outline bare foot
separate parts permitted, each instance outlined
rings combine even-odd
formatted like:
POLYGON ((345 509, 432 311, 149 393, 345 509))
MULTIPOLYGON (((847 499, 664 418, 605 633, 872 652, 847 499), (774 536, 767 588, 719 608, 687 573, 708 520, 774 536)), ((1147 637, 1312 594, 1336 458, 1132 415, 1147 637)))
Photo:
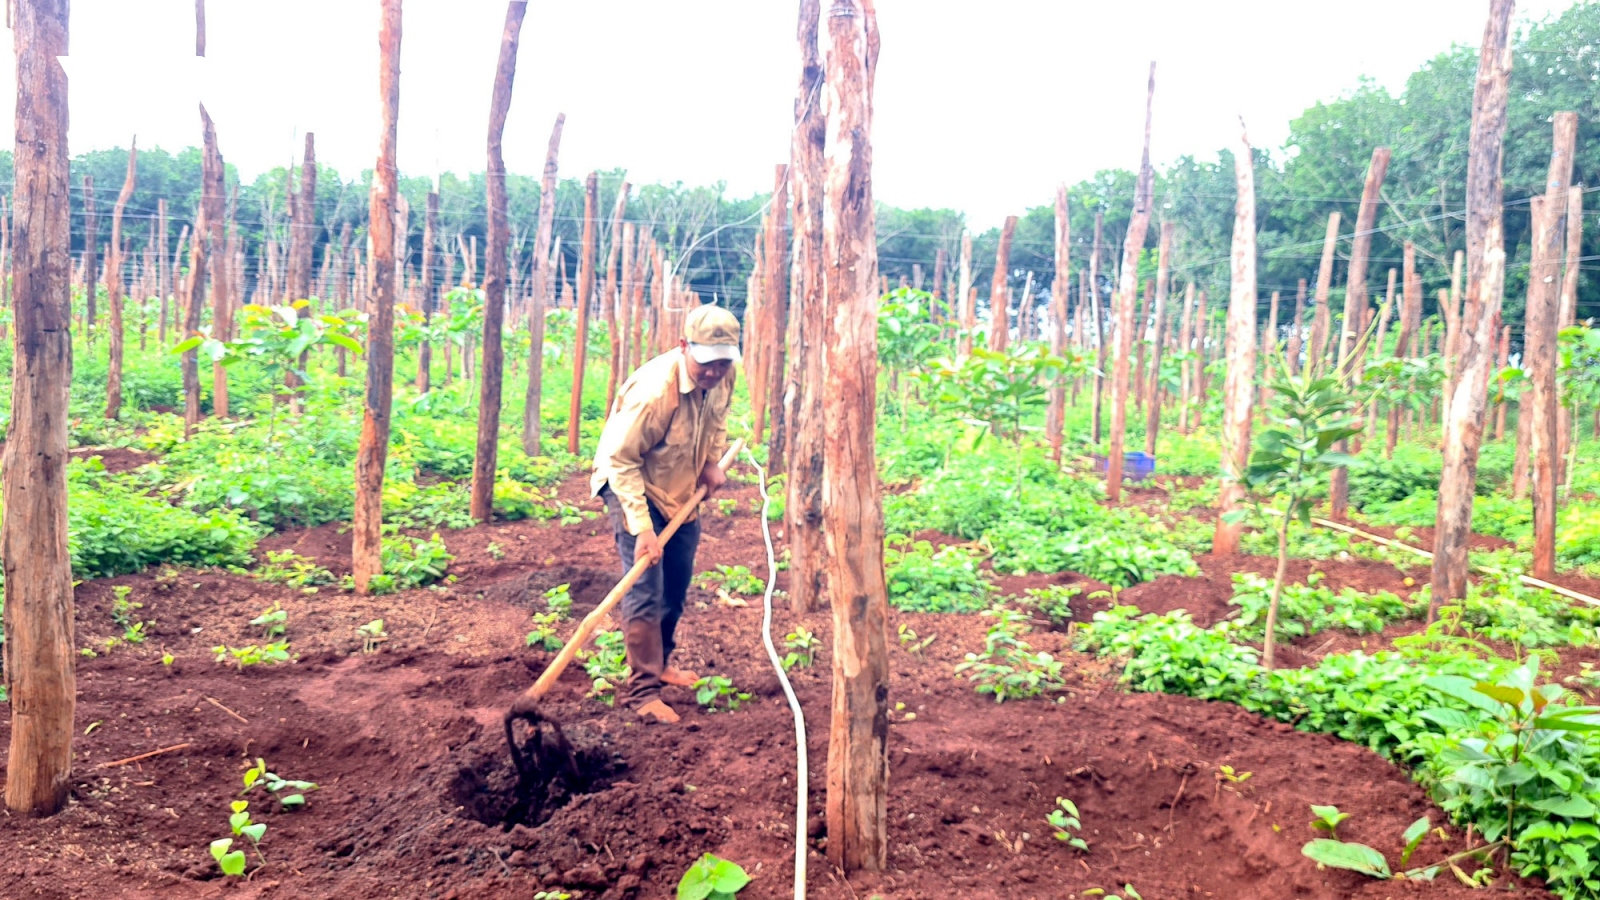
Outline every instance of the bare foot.
POLYGON ((699 679, 698 674, 692 671, 679 669, 674 667, 667 667, 663 672, 661 677, 663 682, 667 684, 682 687, 692 687, 699 679))
POLYGON ((680 716, 660 699, 656 699, 642 706, 636 711, 639 716, 647 721, 653 721, 666 724, 674 724, 680 721, 680 716))

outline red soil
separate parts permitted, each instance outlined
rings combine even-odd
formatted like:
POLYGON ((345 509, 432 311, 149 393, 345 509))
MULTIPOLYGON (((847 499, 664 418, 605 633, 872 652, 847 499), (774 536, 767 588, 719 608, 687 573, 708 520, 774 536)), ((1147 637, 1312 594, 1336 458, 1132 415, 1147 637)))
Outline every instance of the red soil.
MULTIPOLYGON (((580 614, 598 602, 619 572, 605 518, 567 527, 512 522, 447 533, 454 585, 366 599, 325 588, 313 595, 218 572, 144 573, 78 587, 79 643, 98 647, 112 634, 110 585, 130 585, 152 638, 80 661, 75 780, 68 809, 46 821, 7 817, 0 842, 0 897, 528 898, 540 886, 563 886, 589 898, 669 898, 686 865, 706 850, 742 863, 755 879, 742 898, 790 896, 795 752, 790 715, 759 644, 760 607, 726 608, 696 589, 682 631, 682 664, 728 677, 756 698, 737 712, 702 713, 681 689, 667 695, 686 715, 681 728, 640 726, 630 714, 582 698, 588 681, 575 666, 543 705, 596 764, 596 783, 537 825, 504 830, 493 820, 508 805, 513 776, 500 714, 552 657, 523 647, 529 609, 543 589, 567 581, 580 614), (246 881, 219 878, 206 844, 228 834, 227 812, 249 760, 260 755, 281 775, 320 782, 306 810, 281 814, 257 794, 250 811, 269 826, 262 847, 268 861, 246 881), (212 663, 210 646, 256 641, 245 621, 275 600, 286 608, 297 664, 239 671, 212 663), (383 616, 392 639, 376 654, 361 655, 356 625, 383 616), (109 770, 103 763, 182 743, 187 748, 109 770), (162 647, 178 660, 161 666, 162 647)), ((1056 898, 1131 883, 1146 897, 1476 898, 1478 894, 1444 879, 1428 885, 1372 881, 1348 872, 1320 871, 1300 854, 1314 803, 1333 803, 1354 814, 1340 834, 1394 854, 1404 828, 1423 813, 1444 819, 1403 772, 1358 746, 1272 724, 1229 705, 1119 692, 1103 663, 1070 653, 1064 635, 1040 630, 1029 641, 1068 660, 1070 691, 1058 702, 991 702, 951 673, 956 662, 982 646, 982 617, 891 614, 935 641, 919 656, 892 646, 890 753, 890 869, 845 879, 821 854, 830 653, 792 674, 808 718, 811 771, 809 866, 812 898, 1056 898), (1077 802, 1091 850, 1083 855, 1053 840, 1044 819, 1057 796, 1077 802), (1222 789, 1214 774, 1222 763, 1255 774, 1236 790, 1222 789)), ((1215 618, 1233 570, 1265 571, 1270 560, 1202 559, 1203 578, 1163 580, 1123 592, 1123 601, 1215 618)), ((739 563, 763 574, 765 557, 746 485, 734 516, 707 515, 699 567, 739 563)), ((349 538, 327 526, 272 538, 341 572, 349 538)), ((1389 565, 1318 563, 1333 586, 1387 587, 1401 576, 1389 565)), ((777 635, 803 624, 828 642, 830 614, 777 612, 777 635)), ((1453 829, 1448 842, 1430 837, 1416 857, 1422 863, 1464 846, 1453 829)), ((1516 884, 1514 896, 1547 897, 1541 889, 1516 884)), ((1007 592, 1037 583, 1003 578, 1007 592)))

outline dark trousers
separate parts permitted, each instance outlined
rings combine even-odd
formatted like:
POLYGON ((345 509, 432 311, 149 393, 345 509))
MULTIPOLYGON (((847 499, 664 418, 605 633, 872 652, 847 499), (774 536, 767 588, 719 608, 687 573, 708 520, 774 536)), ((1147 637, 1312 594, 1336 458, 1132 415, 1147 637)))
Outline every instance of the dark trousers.
MULTIPOLYGON (((683 612, 688 588, 694 576, 695 561, 700 535, 700 522, 693 520, 684 523, 662 549, 662 559, 658 564, 647 569, 622 600, 621 608, 628 663, 632 671, 627 685, 626 702, 635 708, 659 697, 663 685, 662 676, 675 645, 675 631, 683 612)), ((631 569, 635 561, 636 537, 628 532, 620 503, 609 487, 603 487, 601 493, 612 521, 614 534, 624 573, 631 569)), ((659 535, 668 522, 654 503, 647 500, 653 526, 659 535)))

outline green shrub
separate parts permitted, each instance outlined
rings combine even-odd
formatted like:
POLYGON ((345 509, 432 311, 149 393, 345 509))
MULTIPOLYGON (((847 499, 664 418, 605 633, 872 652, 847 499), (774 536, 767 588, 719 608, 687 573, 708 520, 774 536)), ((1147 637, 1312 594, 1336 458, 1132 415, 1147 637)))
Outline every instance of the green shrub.
MULTIPOLYGON (((1426 613, 1426 602, 1406 602, 1393 593, 1382 591, 1369 595, 1348 587, 1336 593, 1320 584, 1324 576, 1313 571, 1304 584, 1284 584, 1275 628, 1280 636, 1295 637, 1310 635, 1332 628, 1363 634, 1378 633, 1390 622, 1426 613)), ((1234 594, 1229 603, 1241 608, 1237 620, 1238 632, 1250 640, 1260 640, 1264 634, 1264 623, 1272 591, 1272 580, 1249 573, 1234 573, 1234 594)))
POLYGON ((237 513, 223 510, 197 512, 177 507, 144 493, 129 477, 107 474, 97 457, 84 461, 73 460, 68 467, 68 515, 69 547, 74 573, 82 577, 105 577, 138 571, 157 563, 196 566, 245 566, 253 563, 251 553, 262 530, 237 513))
POLYGON ((901 535, 891 535, 885 544, 885 560, 889 603, 899 609, 915 612, 946 612, 969 613, 985 609, 988 605, 989 583, 978 570, 976 557, 971 551, 953 545, 936 549, 929 541, 913 541, 901 535))

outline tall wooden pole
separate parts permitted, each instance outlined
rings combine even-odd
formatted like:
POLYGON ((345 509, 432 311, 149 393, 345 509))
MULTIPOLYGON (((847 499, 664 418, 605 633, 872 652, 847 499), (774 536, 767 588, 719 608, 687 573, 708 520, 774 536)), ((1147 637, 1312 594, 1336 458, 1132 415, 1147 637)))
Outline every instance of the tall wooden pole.
POLYGON ((1509 43, 1509 23, 1515 0, 1490 0, 1490 11, 1483 38, 1474 95, 1467 175, 1467 275, 1463 321, 1466 325, 1453 388, 1449 393, 1444 425, 1443 464, 1436 523, 1429 620, 1436 617, 1439 603, 1466 597, 1468 551, 1478 459, 1486 413, 1487 385, 1495 335, 1493 324, 1501 305, 1505 267, 1503 220, 1502 154, 1513 52, 1509 43))
POLYGON ((1302 333, 1304 323, 1304 306, 1307 294, 1307 281, 1302 278, 1298 282, 1294 311, 1290 333, 1287 340, 1286 355, 1289 374, 1298 375, 1301 367, 1302 333))
POLYGON ((1138 260, 1144 244, 1149 222, 1153 188, 1153 170, 1150 163, 1150 143, 1153 107, 1155 63, 1151 62, 1147 90, 1147 106, 1142 156, 1129 225, 1125 234, 1123 257, 1120 274, 1115 326, 1116 348, 1113 376, 1110 446, 1108 452, 1106 495, 1110 502, 1120 501, 1122 487, 1125 439, 1135 323, 1134 316, 1138 285, 1138 260))
POLYGON ((17 89, 14 126, 14 354, 11 405, 3 467, 4 518, 0 520, 0 556, 5 574, 4 675, 10 694, 11 730, 5 789, 6 808, 17 814, 52 816, 65 804, 70 787, 75 704, 74 608, 67 525, 68 396, 71 370, 71 267, 68 140, 68 81, 59 60, 68 53, 68 0, 17 0, 12 6, 17 89))
POLYGON ((564 124, 564 113, 558 113, 552 130, 542 175, 538 222, 535 244, 532 276, 533 292, 529 308, 530 349, 529 354, 529 380, 526 391, 522 435, 523 450, 529 457, 542 454, 542 434, 541 415, 546 303, 553 292, 550 258, 557 186, 559 145, 564 124))
POLYGON ((1145 454, 1155 456, 1160 426, 1162 398, 1161 365, 1166 342, 1164 320, 1165 308, 1170 290, 1170 259, 1175 233, 1175 223, 1163 222, 1161 226, 1153 317, 1154 340, 1147 389, 1147 417, 1145 443, 1145 454))
MULTIPOLYGON (((420 276, 421 310, 425 326, 430 325, 437 305, 437 289, 434 268, 439 229, 440 194, 436 191, 429 191, 425 203, 424 230, 420 276)), ((417 390, 426 395, 431 389, 431 373, 432 351, 431 342, 425 338, 419 346, 418 355, 417 390)), ((329 247, 329 257, 333 255, 329 247)))
MULTIPOLYGON (((231 259, 227 231, 230 215, 224 202, 218 199, 218 214, 207 223, 209 231, 209 272, 212 285, 212 336, 219 340, 231 340, 233 336, 234 279, 230 271, 231 259)), ((212 365, 213 413, 216 417, 227 418, 230 413, 227 372, 222 363, 213 361, 212 365)), ((237 185, 233 193, 234 205, 237 201, 237 185)), ((218 186, 221 190, 223 178, 219 175, 218 186)))
POLYGON ((395 210, 398 176, 396 159, 399 100, 399 70, 402 29, 402 0, 380 0, 379 71, 382 126, 369 203, 369 232, 371 239, 371 267, 368 284, 368 340, 363 422, 356 463, 356 492, 352 530, 353 578, 357 593, 366 594, 371 577, 381 573, 381 497, 390 431, 394 353, 393 320, 395 300, 395 210))
MULTIPOLYGON (((1573 184, 1566 196, 1566 242, 1565 265, 1562 279, 1558 315, 1558 329, 1570 327, 1576 323, 1576 297, 1582 252, 1583 186, 1573 184)), ((1558 455, 1562 462, 1558 479, 1564 484, 1570 484, 1571 474, 1567 465, 1574 441, 1573 426, 1574 407, 1562 403, 1558 410, 1558 455)))
POLYGON ((1557 335, 1561 322, 1562 254, 1565 231, 1563 224, 1572 176, 1577 124, 1576 112, 1557 112, 1553 119, 1553 147, 1544 196, 1533 198, 1533 235, 1525 321, 1524 366, 1530 381, 1527 397, 1530 422, 1530 452, 1533 462, 1533 539, 1532 576, 1547 580, 1555 576, 1556 491, 1561 450, 1558 437, 1557 335))
POLYGON ((1007 285, 1009 270, 1009 257, 1018 218, 1014 216, 1007 216, 1004 222, 997 246, 995 268, 991 282, 990 301, 990 323, 988 339, 989 349, 1004 353, 1009 343, 1010 321, 1009 296, 1007 285))
POLYGON ((605 315, 608 332, 609 354, 609 369, 605 410, 605 415, 609 416, 619 383, 619 375, 622 368, 621 344, 618 326, 618 265, 620 248, 623 242, 623 225, 630 184, 624 179, 618 191, 610 220, 606 272, 600 306, 605 315))
POLYGON ((590 172, 585 183, 585 207, 578 277, 575 344, 573 355, 573 370, 568 429, 568 453, 575 455, 579 452, 579 435, 581 419, 582 391, 587 360, 588 320, 594 284, 595 230, 598 196, 598 172, 590 172))
POLYGON ((1337 242, 1341 214, 1336 211, 1330 213, 1324 241, 1314 299, 1313 319, 1310 336, 1310 348, 1307 360, 1307 368, 1313 376, 1325 370, 1328 338, 1331 327, 1331 313, 1329 307, 1329 298, 1333 276, 1335 247, 1337 242))
POLYGON ((122 237, 122 218, 136 185, 137 157, 137 140, 135 136, 130 145, 127 174, 113 210, 111 240, 107 263, 109 329, 107 403, 105 417, 113 420, 119 418, 122 401, 122 374, 124 351, 124 331, 123 302, 124 284, 122 271, 124 252, 122 237))
MULTIPOLYGON (((1065 183, 1060 183, 1056 191, 1054 214, 1055 234, 1054 251, 1055 273, 1051 288, 1050 343, 1052 355, 1060 358, 1066 355, 1067 296, 1070 283, 1070 221, 1068 213, 1068 191, 1065 183)), ((1065 381, 1058 379, 1051 386, 1049 393, 1047 419, 1047 436, 1053 461, 1059 464, 1062 454, 1066 393, 1065 381)), ((943 255, 939 255, 937 269, 942 270, 943 255)))
POLYGON ((823 263, 824 215, 824 150, 828 134, 824 105, 824 71, 818 43, 821 13, 820 0, 800 0, 797 32, 801 66, 792 137, 790 173, 794 197, 791 310, 787 344, 789 349, 786 403, 788 454, 787 464, 786 533, 791 553, 791 608, 798 612, 808 611, 820 603, 826 589, 825 552, 822 539, 824 446, 824 360, 821 349, 830 311, 825 306, 823 263))
MULTIPOLYGON (((1411 356, 1410 345, 1420 322, 1422 287, 1415 261, 1415 248, 1413 242, 1406 241, 1403 247, 1402 306, 1399 331, 1393 355, 1397 360, 1411 356)), ((1388 408, 1385 450, 1385 458, 1392 458, 1398 440, 1402 406, 1398 398, 1392 398, 1388 408)))
POLYGON ((94 182, 92 176, 84 175, 82 181, 85 230, 83 260, 83 287, 86 299, 84 326, 86 338, 92 342, 97 321, 98 311, 98 220, 94 192, 94 182))
POLYGON ((882 554, 884 531, 875 460, 876 376, 876 246, 871 181, 872 81, 879 47, 873 0, 834 0, 828 18, 829 44, 825 88, 828 127, 825 156, 825 218, 826 326, 824 531, 828 550, 828 582, 833 612, 833 702, 827 771, 828 856, 843 871, 882 870, 887 865, 888 698, 887 593, 882 554))
POLYGON ((470 514, 476 521, 487 522, 492 518, 494 482, 496 478, 504 360, 502 335, 506 303, 507 258, 509 239, 506 169, 502 149, 502 139, 513 90, 521 28, 526 10, 526 0, 509 0, 493 84, 487 143, 488 164, 486 177, 487 223, 484 332, 477 435, 470 500, 470 514))
MULTIPOLYGON (((1358 364, 1348 358, 1355 349, 1362 330, 1361 324, 1368 307, 1366 274, 1373 233, 1381 200, 1380 193, 1390 158, 1389 147, 1374 148, 1366 177, 1352 241, 1351 257, 1347 271, 1347 287, 1338 350, 1338 363, 1341 368, 1341 377, 1347 384, 1356 379, 1358 364)), ((1349 484, 1347 468, 1339 467, 1333 470, 1330 481, 1330 512, 1336 520, 1347 514, 1349 484)), ((1342 453, 1348 449, 1348 441, 1339 441, 1333 447, 1342 453)))
MULTIPOLYGON (((789 312, 789 285, 787 276, 787 242, 784 235, 787 229, 789 168, 784 164, 778 164, 775 169, 773 200, 767 221, 763 308, 763 326, 766 332, 760 337, 766 353, 764 379, 764 405, 771 421, 772 439, 769 449, 777 450, 777 458, 782 456, 784 424, 780 389, 785 368, 784 338, 789 312)), ((752 410, 758 417, 758 424, 763 413, 752 410)), ((769 451, 769 459, 776 457, 769 451)))
POLYGON ((958 266, 958 284, 957 295, 953 300, 959 308, 958 323, 960 334, 958 341, 958 358, 963 360, 971 354, 973 337, 976 327, 976 309, 972 297, 972 241, 970 233, 963 231, 958 266))
MULTIPOLYGON (((1190 354, 1195 352, 1193 345, 1195 341, 1195 320, 1196 286, 1192 277, 1186 284, 1184 305, 1180 322, 1180 332, 1178 348, 1181 353, 1190 354)), ((1193 360, 1183 359, 1180 364, 1179 433, 1188 434, 1190 426, 1190 413, 1193 393, 1195 389, 1194 370, 1193 360)))
POLYGON ((1097 210, 1095 214, 1092 249, 1090 258, 1088 283, 1089 289, 1088 300, 1092 315, 1092 327, 1097 349, 1092 402, 1091 443, 1098 445, 1102 437, 1102 412, 1107 354, 1107 339, 1099 293, 1099 271, 1103 234, 1103 210, 1097 210))
POLYGON ((1221 457, 1223 473, 1212 552, 1221 555, 1237 553, 1244 522, 1228 522, 1229 514, 1243 508, 1245 475, 1248 465, 1256 360, 1256 224, 1252 149, 1241 121, 1241 142, 1235 151, 1237 198, 1231 253, 1231 283, 1225 349, 1227 368, 1224 380, 1224 414, 1221 457))
MULTIPOLYGON (((202 160, 202 196, 190 245, 190 268, 184 294, 183 336, 185 340, 197 336, 204 307, 208 265, 212 249, 212 221, 220 221, 223 196, 223 162, 218 150, 214 124, 202 104, 200 111, 202 121, 204 145, 202 160)), ((185 400, 185 436, 191 435, 200 418, 200 391, 197 350, 191 349, 181 355, 182 378, 185 400)))

